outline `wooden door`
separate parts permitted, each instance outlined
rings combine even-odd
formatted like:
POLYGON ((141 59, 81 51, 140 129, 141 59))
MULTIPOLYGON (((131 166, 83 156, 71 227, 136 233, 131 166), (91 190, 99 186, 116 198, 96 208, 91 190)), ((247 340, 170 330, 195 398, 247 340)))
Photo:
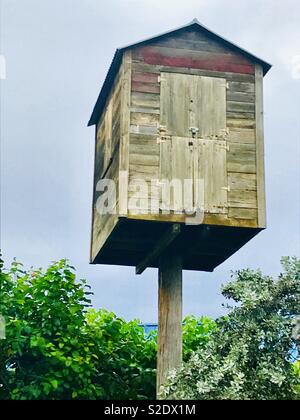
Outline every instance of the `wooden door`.
POLYGON ((225 79, 170 73, 162 73, 161 78, 160 172, 160 179, 163 190, 172 186, 169 194, 163 194, 161 209, 169 209, 175 211, 190 211, 197 208, 202 204, 199 192, 200 185, 204 185, 204 208, 207 213, 227 213, 227 181, 226 158, 226 83, 225 79), (174 192, 179 180, 182 186, 182 193, 174 192), (202 184, 197 180, 203 180, 202 184))

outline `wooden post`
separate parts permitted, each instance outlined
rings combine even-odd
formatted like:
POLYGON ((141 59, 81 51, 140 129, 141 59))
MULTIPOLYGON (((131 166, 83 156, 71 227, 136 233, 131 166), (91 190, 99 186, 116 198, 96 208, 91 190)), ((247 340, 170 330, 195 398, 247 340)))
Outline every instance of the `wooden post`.
POLYGON ((170 370, 180 367, 182 360, 182 260, 180 256, 168 253, 164 253, 160 258, 159 275, 158 300, 158 342, 157 365, 157 395, 160 388, 164 383, 170 370))

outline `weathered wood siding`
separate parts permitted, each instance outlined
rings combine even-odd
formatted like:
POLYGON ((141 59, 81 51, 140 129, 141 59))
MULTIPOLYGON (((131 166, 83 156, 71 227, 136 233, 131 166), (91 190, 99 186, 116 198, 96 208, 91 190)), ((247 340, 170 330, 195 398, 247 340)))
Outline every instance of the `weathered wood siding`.
POLYGON ((97 202, 101 192, 97 190, 97 184, 102 178, 112 179, 116 185, 117 198, 118 197, 120 156, 121 120, 122 77, 123 67, 121 67, 113 88, 107 100, 105 110, 102 114, 99 122, 96 127, 95 152, 94 181, 92 219, 92 231, 91 254, 92 261, 112 230, 117 220, 117 214, 110 214, 100 215, 96 208, 97 202))
MULTIPOLYGON (((256 148, 256 110, 255 65, 246 58, 217 42, 198 32, 186 32, 181 35, 171 36, 146 46, 132 49, 131 103, 130 114, 130 127, 129 174, 130 180, 136 178, 144 179, 150 183, 151 179, 158 177, 159 171, 160 149, 157 143, 158 129, 161 120, 160 109, 161 73, 177 73, 220 78, 225 80, 227 85, 226 94, 226 124, 228 129, 227 144, 228 207, 226 215, 217 215, 214 219, 217 224, 257 226, 257 184, 256 175, 257 171, 256 162, 257 153, 256 148)), ((207 220, 212 220, 212 213, 207 220)))

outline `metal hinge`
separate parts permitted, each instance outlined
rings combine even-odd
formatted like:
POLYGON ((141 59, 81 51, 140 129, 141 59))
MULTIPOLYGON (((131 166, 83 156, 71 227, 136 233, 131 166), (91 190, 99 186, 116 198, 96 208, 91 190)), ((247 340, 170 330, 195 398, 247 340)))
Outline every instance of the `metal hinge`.
POLYGON ((158 128, 158 133, 165 132, 167 132, 167 127, 162 125, 158 125, 157 130, 158 128))

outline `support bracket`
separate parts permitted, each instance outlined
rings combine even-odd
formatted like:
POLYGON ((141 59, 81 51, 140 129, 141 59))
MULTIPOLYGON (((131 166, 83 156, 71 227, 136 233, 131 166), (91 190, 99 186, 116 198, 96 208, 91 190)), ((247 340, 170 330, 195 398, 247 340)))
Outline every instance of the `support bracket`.
POLYGON ((177 223, 172 225, 156 244, 155 246, 146 256, 136 267, 136 274, 139 275, 143 273, 147 267, 149 267, 153 261, 163 253, 180 233, 181 231, 181 225, 177 223))

